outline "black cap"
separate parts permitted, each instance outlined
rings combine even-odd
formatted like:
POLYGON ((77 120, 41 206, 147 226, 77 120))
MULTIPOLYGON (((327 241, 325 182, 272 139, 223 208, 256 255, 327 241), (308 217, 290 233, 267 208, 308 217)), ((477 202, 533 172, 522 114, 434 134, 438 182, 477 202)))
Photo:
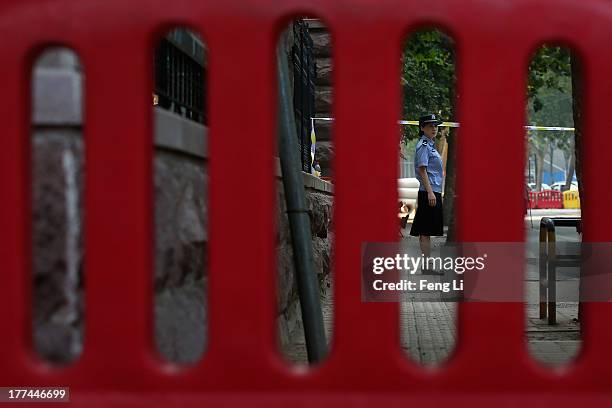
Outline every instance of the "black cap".
POLYGON ((419 119, 419 125, 422 126, 428 123, 432 123, 437 126, 444 122, 440 121, 435 114, 429 114, 427 115, 421 116, 419 119))

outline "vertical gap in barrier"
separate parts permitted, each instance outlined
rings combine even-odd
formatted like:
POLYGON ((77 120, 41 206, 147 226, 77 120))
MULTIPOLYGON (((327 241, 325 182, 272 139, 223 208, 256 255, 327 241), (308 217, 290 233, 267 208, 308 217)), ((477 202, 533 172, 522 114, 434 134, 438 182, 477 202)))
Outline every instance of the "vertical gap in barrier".
MULTIPOLYGON (((332 336, 333 288, 331 257, 333 242, 333 232, 331 228, 333 201, 333 176, 331 163, 334 149, 332 136, 333 118, 332 110, 333 92, 331 46, 331 35, 323 20, 301 17, 290 22, 279 38, 282 62, 287 66, 287 82, 279 82, 278 86, 286 86, 288 110, 295 124, 287 139, 296 150, 295 161, 297 181, 283 174, 282 165, 277 168, 275 184, 278 190, 276 211, 277 223, 277 294, 278 308, 277 315, 279 342, 284 359, 295 363, 320 362, 320 358, 325 355, 332 336), (301 194, 299 188, 303 191, 305 212, 296 212, 301 194), (310 226, 308 230, 302 227, 302 222, 310 226)), ((288 152, 279 146, 279 165, 288 152)), ((279 138, 287 136, 280 133, 279 138)))
POLYGON ((195 363, 202 358, 207 338, 208 226, 208 153, 207 149, 208 133, 208 119, 205 101, 208 60, 207 48, 200 35, 183 27, 174 27, 159 38, 155 46, 153 66, 154 77, 152 117, 154 129, 153 170, 155 241, 154 291, 155 335, 157 350, 167 360, 177 363, 195 363))
POLYGON ((455 238, 454 188, 456 175, 454 156, 457 128, 434 121, 455 122, 455 42, 452 37, 437 29, 431 28, 412 33, 404 43, 402 49, 400 86, 403 98, 400 128, 400 166, 398 183, 400 232, 402 252, 417 260, 424 253, 432 258, 431 271, 420 267, 403 270, 414 286, 406 292, 407 298, 400 303, 400 324, 402 348, 414 360, 422 364, 439 364, 448 358, 455 348, 456 328, 456 302, 452 300, 457 291, 456 274, 450 269, 445 272, 442 263, 446 248, 451 246, 455 238), (424 180, 418 171, 423 166, 433 194, 440 201, 430 206, 424 180), (426 115, 433 115, 433 122, 413 123, 426 115))
POLYGON ((80 61, 76 54, 67 48, 56 47, 47 49, 37 57, 32 73, 32 113, 31 117, 32 169, 32 271, 33 315, 32 327, 34 347, 40 358, 58 364, 66 364, 78 358, 82 349, 84 318, 83 282, 85 278, 83 268, 84 251, 83 242, 83 221, 84 217, 83 196, 84 145, 83 130, 84 122, 82 93, 84 78, 80 61))
POLYGON ((527 123, 530 127, 526 129, 526 162, 524 192, 525 240, 527 244, 525 285, 526 293, 526 335, 530 353, 537 361, 550 365, 567 364, 577 356, 581 346, 581 337, 579 317, 580 248, 581 234, 580 224, 581 216, 578 195, 578 186, 575 170, 574 106, 581 96, 571 85, 581 78, 571 78, 575 71, 571 65, 578 62, 569 48, 556 44, 544 44, 532 55, 527 74, 527 123))

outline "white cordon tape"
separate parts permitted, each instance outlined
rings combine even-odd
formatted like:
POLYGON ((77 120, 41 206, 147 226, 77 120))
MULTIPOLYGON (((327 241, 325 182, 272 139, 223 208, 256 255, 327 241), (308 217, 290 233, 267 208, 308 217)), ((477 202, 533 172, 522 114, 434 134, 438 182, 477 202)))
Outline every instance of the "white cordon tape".
POLYGON ((574 131, 575 129, 576 128, 564 127, 553 127, 535 126, 525 126, 526 129, 531 130, 538 130, 557 131, 574 131))
MULTIPOLYGON (((524 126, 525 129, 530 130, 556 131, 574 131, 576 128, 564 127, 557 127, 535 126, 524 126)), ((457 122, 444 122, 438 126, 446 127, 450 127, 457 128, 461 125, 457 122)), ((420 123, 417 121, 413 121, 401 120, 397 123, 405 125, 417 125, 420 123)), ((312 121, 316 120, 329 121, 333 121, 335 118, 323 117, 316 117, 311 119, 312 121)))

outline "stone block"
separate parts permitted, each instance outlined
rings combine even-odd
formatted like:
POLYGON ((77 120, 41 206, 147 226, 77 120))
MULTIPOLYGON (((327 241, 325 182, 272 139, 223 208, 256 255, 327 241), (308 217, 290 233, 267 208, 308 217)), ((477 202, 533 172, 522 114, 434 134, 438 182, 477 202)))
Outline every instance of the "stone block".
POLYGON ((317 74, 316 79, 316 86, 331 86, 333 81, 333 66, 331 58, 318 58, 316 61, 317 74))
POLYGON ((81 298, 83 286, 83 239, 82 234, 83 212, 82 186, 83 180, 83 145, 80 131, 76 129, 39 130, 35 131, 33 139, 32 200, 32 245, 34 290, 33 294, 34 346, 37 353, 43 358, 56 363, 65 363, 77 358, 81 351, 83 331, 83 307, 81 298))
MULTIPOLYGON (((315 133, 316 135, 317 147, 319 142, 332 141, 333 135, 332 136, 333 125, 333 121, 321 120, 315 120, 315 133)), ((332 114, 328 115, 316 115, 321 117, 323 116, 328 117, 332 114)))
POLYGON ((318 160, 322 169, 322 176, 333 176, 332 168, 331 166, 334 154, 334 148, 332 142, 317 142, 315 159, 318 160))
POLYGON ((326 31, 312 30, 310 34, 313 41, 313 52, 316 58, 320 57, 327 58, 331 57, 332 47, 331 39, 331 35, 326 31))
POLYGON ((329 114, 332 110, 333 96, 333 89, 330 87, 317 87, 315 94, 315 110, 318 116, 332 116, 329 114))
POLYGON ((32 100, 33 104, 32 117, 33 123, 37 125, 72 126, 80 126, 82 123, 83 96, 82 87, 82 79, 81 74, 73 70, 64 68, 39 68, 34 69, 32 88, 33 95, 32 100))
POLYGON ((207 305, 205 299, 206 288, 204 279, 191 280, 180 287, 165 288, 157 293, 155 297, 155 340, 159 353, 167 360, 178 363, 195 363, 202 357, 206 345, 207 335, 207 305))

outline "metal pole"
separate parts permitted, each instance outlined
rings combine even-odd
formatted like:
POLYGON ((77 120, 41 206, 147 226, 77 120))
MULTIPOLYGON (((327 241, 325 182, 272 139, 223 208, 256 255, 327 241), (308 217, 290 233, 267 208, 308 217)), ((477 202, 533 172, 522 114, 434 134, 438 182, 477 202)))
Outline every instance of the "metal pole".
POLYGON ((548 325, 556 325, 556 236, 554 222, 548 232, 548 283, 548 325))
POLYGON ((533 163, 533 181, 537 188, 537 159, 535 153, 533 155, 534 160, 533 163))
POLYGON ((290 227, 299 295, 308 357, 310 363, 321 361, 327 355, 327 347, 319 294, 319 286, 317 274, 314 268, 314 260, 311 236, 310 220, 305 202, 305 194, 303 184, 303 176, 301 170, 301 161, 297 154, 299 149, 296 145, 297 139, 292 100, 289 89, 288 67, 284 57, 286 55, 284 43, 281 39, 278 50, 277 63, 279 81, 278 85, 279 105, 279 152, 285 196, 290 227))
POLYGON ((552 141, 550 141, 550 178, 550 185, 552 186, 553 182, 554 184, 553 169, 553 161, 554 147, 552 141))
POLYGON ((556 234, 555 221, 548 217, 541 218, 540 239, 540 282, 542 282, 543 274, 546 274, 546 311, 542 311, 543 306, 542 303, 543 298, 542 285, 540 285, 540 318, 548 317, 548 324, 552 325, 556 324, 556 265, 557 260, 556 251, 556 234), (542 252, 546 253, 544 264, 542 264, 542 252), (545 271, 541 266, 545 264, 545 271))
POLYGON ((539 245, 539 315, 540 319, 545 319, 547 316, 547 309, 546 305, 547 299, 547 252, 546 254, 547 246, 547 235, 546 222, 547 218, 542 218, 540 224, 539 245))

